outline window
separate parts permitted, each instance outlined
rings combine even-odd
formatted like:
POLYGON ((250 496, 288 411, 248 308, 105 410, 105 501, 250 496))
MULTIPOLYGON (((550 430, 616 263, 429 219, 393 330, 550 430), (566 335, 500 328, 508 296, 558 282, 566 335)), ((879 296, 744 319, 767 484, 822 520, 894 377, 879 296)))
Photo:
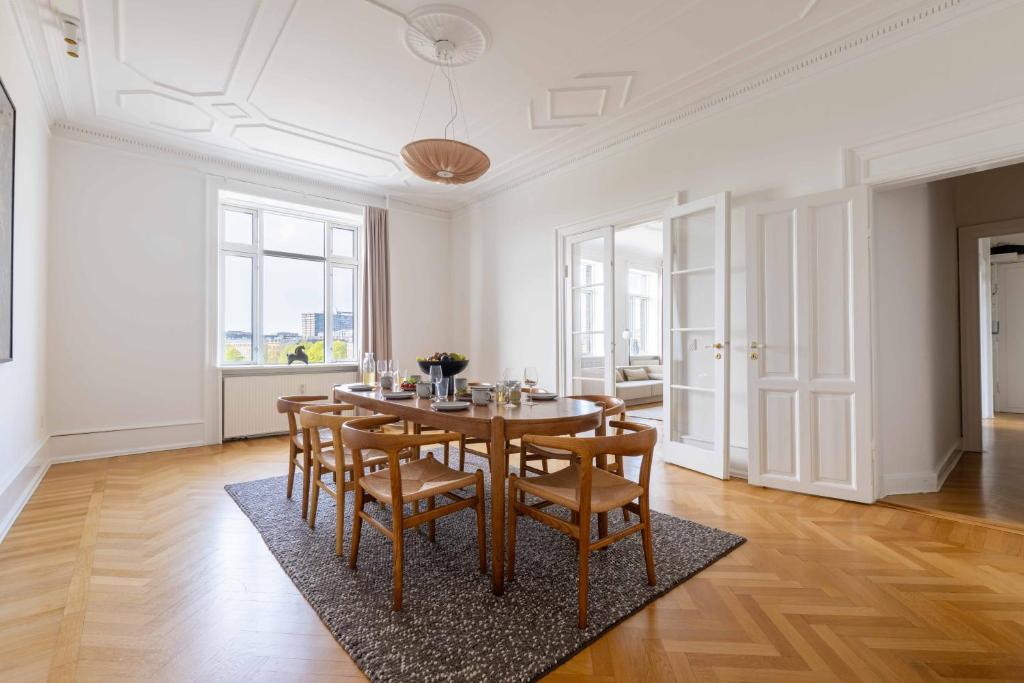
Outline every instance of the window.
POLYGON ((220 289, 219 332, 221 365, 289 365, 289 360, 314 364, 356 362, 358 355, 356 336, 357 292, 359 277, 358 247, 362 224, 362 212, 323 211, 307 207, 223 192, 220 205, 220 289))
POLYGON ((660 357, 660 341, 659 276, 657 272, 630 268, 628 272, 628 322, 631 333, 629 355, 634 356, 651 356, 660 357))
MULTIPOLYGON (((596 261, 580 260, 580 281, 579 306, 580 332, 590 333, 603 331, 603 317, 604 313, 602 288, 603 282, 603 264, 596 261)), ((598 334, 582 334, 580 339, 582 356, 603 356, 604 352, 602 336, 598 334)))

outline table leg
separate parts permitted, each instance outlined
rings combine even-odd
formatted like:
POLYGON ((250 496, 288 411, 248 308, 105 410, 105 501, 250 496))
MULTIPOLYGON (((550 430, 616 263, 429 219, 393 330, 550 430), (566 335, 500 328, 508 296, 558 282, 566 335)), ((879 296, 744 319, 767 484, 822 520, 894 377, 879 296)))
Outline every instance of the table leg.
POLYGON ((504 588, 505 556, 505 528, 506 456, 505 432, 504 417, 498 416, 491 420, 491 439, 489 451, 491 482, 491 502, 492 590, 495 595, 502 595, 504 588))

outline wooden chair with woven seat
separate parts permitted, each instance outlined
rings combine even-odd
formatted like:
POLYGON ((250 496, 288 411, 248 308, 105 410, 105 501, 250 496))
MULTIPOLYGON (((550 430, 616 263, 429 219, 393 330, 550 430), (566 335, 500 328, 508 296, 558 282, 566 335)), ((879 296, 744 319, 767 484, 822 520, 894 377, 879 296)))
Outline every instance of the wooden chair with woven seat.
POLYGON ((589 555, 591 551, 600 549, 638 532, 642 534, 648 584, 656 584, 649 502, 649 481, 657 432, 654 427, 635 423, 612 421, 609 426, 619 431, 617 435, 586 437, 543 436, 527 435, 523 437, 524 446, 563 450, 572 453, 576 460, 567 467, 553 473, 523 478, 511 474, 509 500, 512 508, 508 527, 509 579, 514 578, 517 528, 519 515, 524 514, 574 538, 579 548, 579 598, 578 627, 584 629, 587 621, 589 555), (639 514, 639 523, 629 526, 596 540, 591 540, 591 515, 625 507, 639 514), (639 477, 636 482, 595 466, 595 459, 603 459, 606 455, 642 458, 639 477), (549 504, 562 506, 574 513, 569 521, 540 509, 549 504), (539 503, 528 505, 520 501, 515 493, 524 491, 540 499, 539 503))
MULTIPOLYGON (((484 506, 484 481, 481 469, 470 475, 453 469, 434 459, 432 455, 405 463, 400 463, 400 454, 405 451, 439 443, 440 434, 398 434, 375 431, 388 424, 396 422, 398 418, 379 415, 348 420, 343 427, 343 439, 352 452, 355 477, 355 506, 349 565, 354 570, 357 564, 362 522, 367 522, 393 542, 393 610, 401 611, 404 552, 404 531, 428 523, 430 540, 435 541, 435 519, 470 507, 475 508, 480 572, 487 573, 484 506), (367 495, 392 508, 392 525, 390 529, 365 512, 364 506, 367 495), (364 455, 368 452, 383 452, 388 460, 388 467, 369 474, 363 474, 364 455), (473 495, 460 495, 459 490, 472 485, 476 487, 473 495), (436 508, 436 497, 443 497, 453 501, 436 508), (404 509, 405 503, 413 503, 414 513, 407 517, 404 509), (426 500, 427 510, 421 513, 418 505, 420 500, 426 500)), ((457 434, 448 432, 449 437, 458 438, 457 434)))
MULTIPOLYGON (((549 473, 549 461, 568 462, 573 460, 573 454, 568 451, 534 446, 530 448, 523 448, 520 458, 520 476, 525 476, 529 473, 542 475, 549 473), (539 462, 542 467, 538 468, 530 463, 539 462)), ((595 431, 595 436, 605 436, 608 432, 608 424, 610 420, 617 417, 621 422, 626 420, 626 406, 623 399, 613 396, 593 394, 568 396, 566 398, 592 402, 602 407, 602 417, 601 422, 595 431)), ((602 466, 609 471, 621 476, 625 476, 623 456, 616 456, 612 464, 602 466)), ((606 516, 602 515, 599 525, 603 536, 607 523, 606 516)), ((630 519, 629 509, 622 508, 623 520, 628 523, 630 519)), ((520 496, 525 498, 525 492, 520 496)))
MULTIPOLYGON (((277 412, 287 415, 289 432, 288 475, 286 493, 288 499, 292 499, 296 467, 301 468, 303 486, 301 512, 303 520, 307 518, 309 496, 311 491, 310 482, 312 467, 312 453, 308 429, 300 428, 298 416, 302 408, 310 405, 329 401, 329 396, 311 395, 285 396, 277 398, 277 412)), ((331 443, 330 430, 325 428, 317 432, 320 443, 331 443)), ((351 405, 347 409, 354 409, 351 405)))
MULTIPOLYGON (((301 427, 307 430, 326 431, 329 436, 326 444, 314 440, 312 446, 313 466, 310 478, 312 483, 310 509, 308 521, 310 527, 315 528, 320 491, 324 491, 336 501, 336 555, 340 556, 343 552, 345 493, 353 489, 355 476, 346 481, 345 475, 353 473, 354 461, 350 449, 345 447, 341 433, 342 426, 348 421, 357 418, 353 415, 341 415, 353 409, 352 405, 336 403, 305 406, 300 412, 301 427), (334 475, 335 488, 333 489, 320 478, 326 470, 334 475), (338 453, 344 454, 340 459, 338 453)), ((364 452, 362 459, 362 467, 380 466, 388 462, 383 452, 364 452)), ((405 456, 414 457, 416 453, 410 452, 405 456)))

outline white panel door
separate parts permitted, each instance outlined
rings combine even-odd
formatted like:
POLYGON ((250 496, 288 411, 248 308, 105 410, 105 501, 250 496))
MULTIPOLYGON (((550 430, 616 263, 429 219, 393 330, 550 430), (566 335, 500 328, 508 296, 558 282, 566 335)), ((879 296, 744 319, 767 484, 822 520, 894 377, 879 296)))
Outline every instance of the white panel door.
POLYGON ((749 426, 748 475, 752 484, 862 502, 874 501, 871 445, 869 236, 868 189, 858 187, 751 207, 746 215, 747 266, 749 426))
POLYGON ((614 335, 613 304, 614 282, 613 256, 614 242, 613 228, 609 226, 567 237, 565 244, 565 301, 569 311, 565 316, 566 354, 564 388, 571 395, 589 394, 614 395, 614 335))
POLYGON ((666 427, 663 453, 666 461, 722 479, 728 479, 729 301, 729 193, 720 194, 671 208, 665 214, 663 264, 664 339, 663 348, 665 373, 664 400, 666 427))
POLYGON ((999 332, 996 336, 998 368, 997 410, 1003 412, 1024 413, 1024 263, 1005 263, 997 265, 999 332))

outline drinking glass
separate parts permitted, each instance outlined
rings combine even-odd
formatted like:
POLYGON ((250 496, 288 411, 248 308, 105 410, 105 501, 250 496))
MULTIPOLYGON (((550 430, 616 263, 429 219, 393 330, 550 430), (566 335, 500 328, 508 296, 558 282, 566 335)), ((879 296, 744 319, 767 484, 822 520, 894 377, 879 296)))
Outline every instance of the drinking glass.
POLYGON ((449 390, 449 386, 451 382, 451 378, 447 377, 443 377, 438 384, 439 388, 439 400, 443 401, 448 399, 447 398, 449 390))
POLYGON ((536 367, 532 366, 529 366, 524 369, 523 378, 523 383, 527 390, 523 399, 523 403, 529 405, 533 405, 532 391, 538 382, 538 372, 536 367))
POLYGON ((514 368, 505 368, 502 375, 502 381, 507 382, 505 383, 513 382, 518 380, 518 374, 514 368))
POLYGON ((436 400, 440 400, 440 384, 443 377, 443 372, 440 365, 431 365, 429 375, 431 382, 434 386, 436 396, 436 400))

